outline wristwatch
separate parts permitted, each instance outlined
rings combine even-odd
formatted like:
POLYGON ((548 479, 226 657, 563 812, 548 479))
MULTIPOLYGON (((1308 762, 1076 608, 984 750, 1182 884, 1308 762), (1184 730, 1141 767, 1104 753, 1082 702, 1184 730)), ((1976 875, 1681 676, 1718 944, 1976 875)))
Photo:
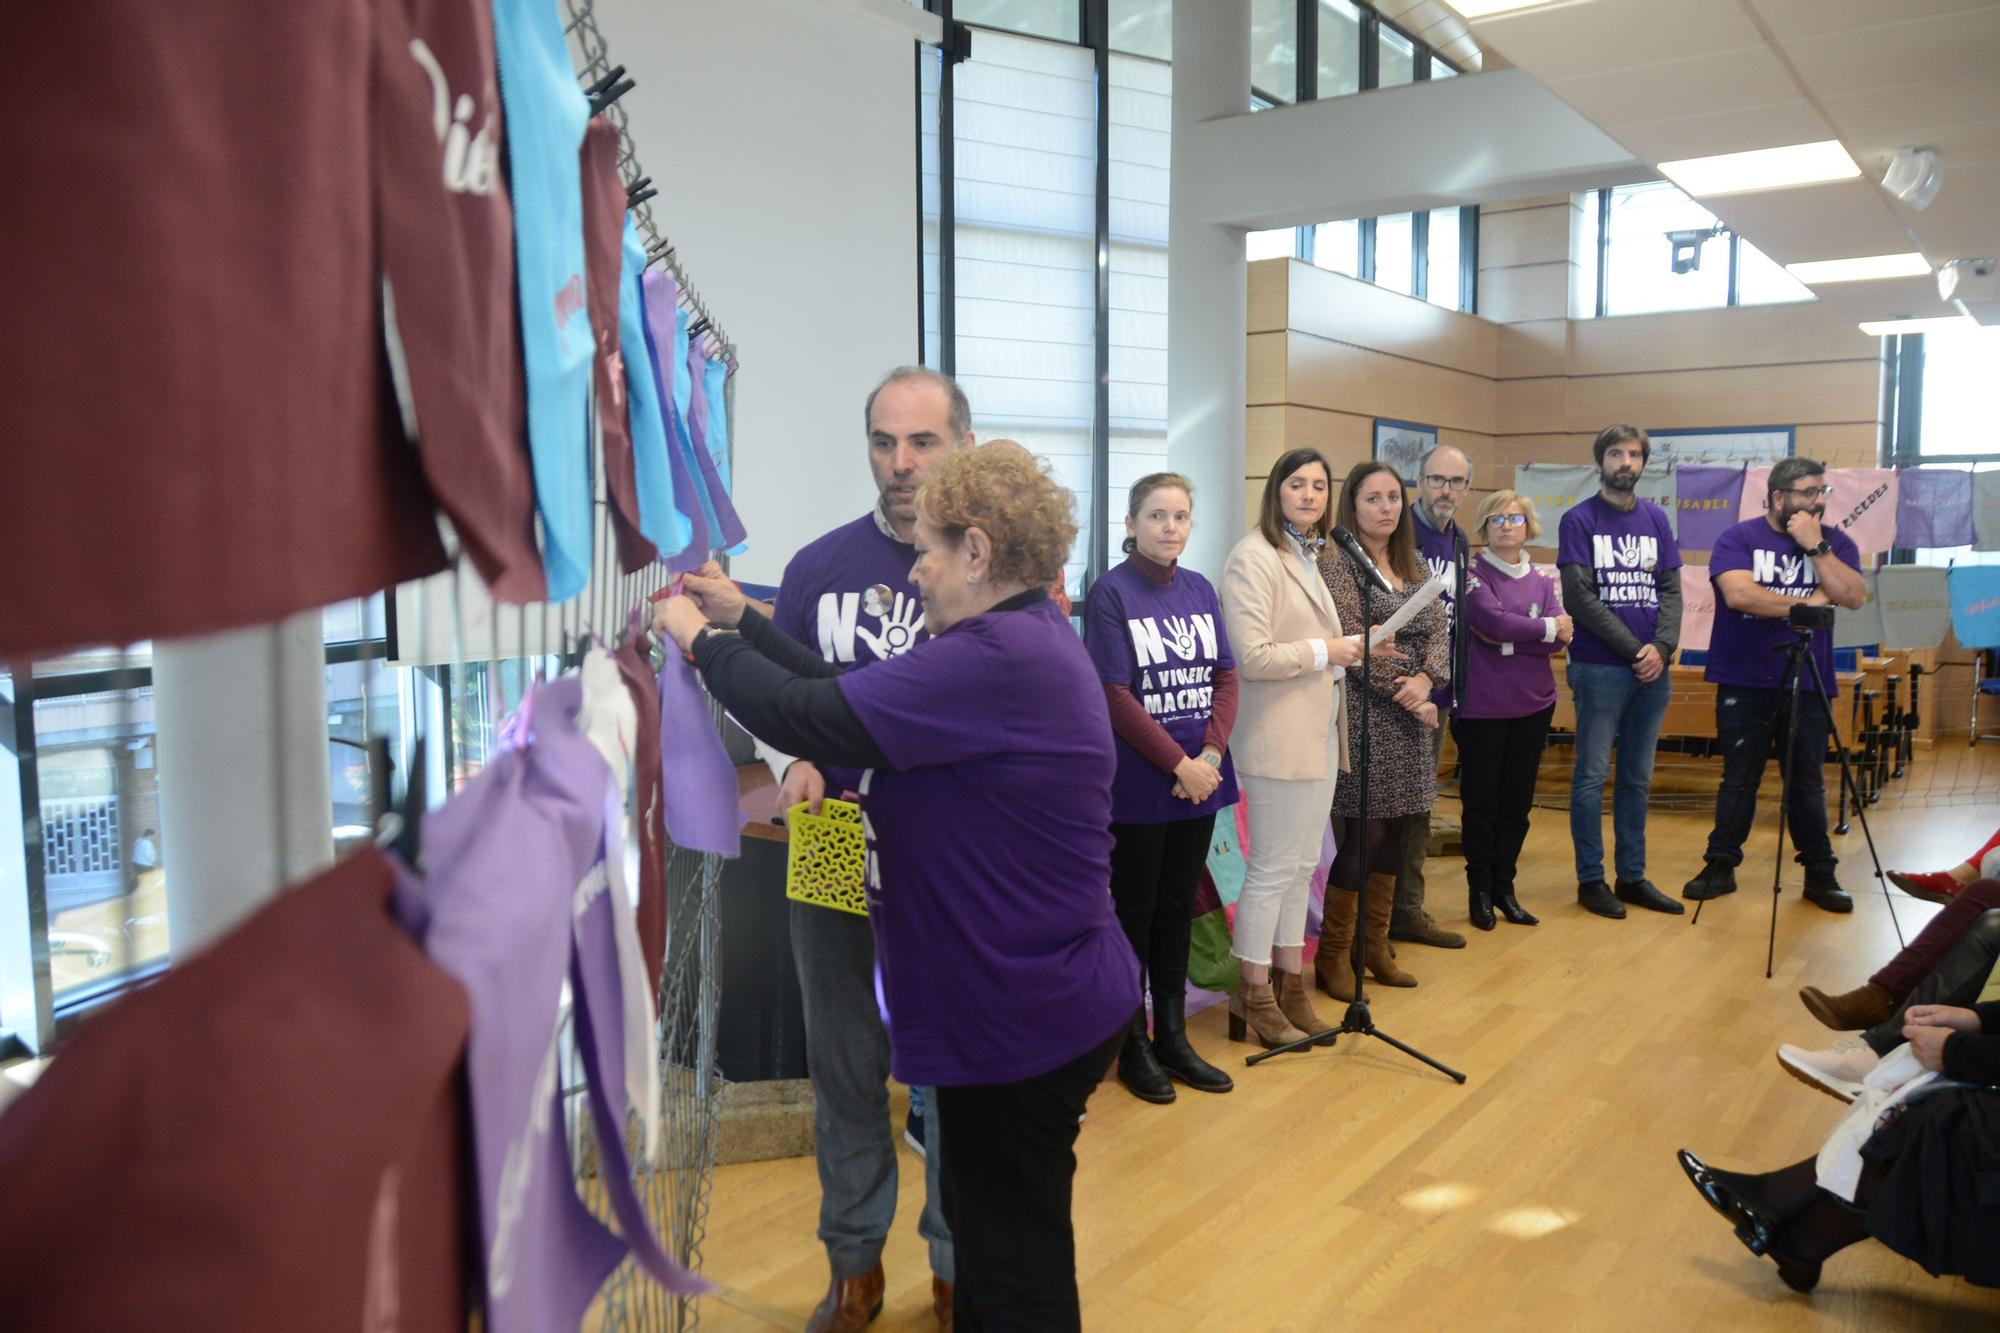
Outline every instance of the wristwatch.
POLYGON ((1200 761, 1207 764, 1212 768, 1219 769, 1221 758, 1219 754, 1212 757, 1209 751, 1205 750, 1197 756, 1200 761))
POLYGON ((1809 557, 1815 558, 1829 553, 1832 548, 1829 540, 1824 537, 1814 546, 1805 550, 1804 554, 1809 557))

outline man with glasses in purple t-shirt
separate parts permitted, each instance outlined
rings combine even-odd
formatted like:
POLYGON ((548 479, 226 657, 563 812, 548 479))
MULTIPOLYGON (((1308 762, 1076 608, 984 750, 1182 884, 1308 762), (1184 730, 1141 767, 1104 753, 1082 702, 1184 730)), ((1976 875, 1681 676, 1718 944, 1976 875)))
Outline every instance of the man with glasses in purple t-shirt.
MULTIPOLYGON (((1708 567, 1719 598, 1704 677, 1716 686, 1717 738, 1724 756, 1724 771, 1703 869, 1684 888, 1682 897, 1699 901, 1736 891, 1735 870, 1755 814, 1757 789, 1774 741, 1795 727, 1791 748, 1780 764, 1790 770, 1785 815, 1805 876, 1804 897, 1828 912, 1851 913, 1853 901, 1836 880, 1823 777, 1830 720, 1829 709, 1810 697, 1817 687, 1809 673, 1800 678, 1796 695, 1787 687, 1785 650, 1792 642, 1788 613, 1799 604, 1861 608, 1867 596, 1856 543, 1836 527, 1822 525, 1828 493, 1823 462, 1792 456, 1775 463, 1768 477, 1767 515, 1735 524, 1716 539, 1708 567)), ((1830 628, 1811 632, 1810 651, 1829 700, 1836 692, 1830 628)))

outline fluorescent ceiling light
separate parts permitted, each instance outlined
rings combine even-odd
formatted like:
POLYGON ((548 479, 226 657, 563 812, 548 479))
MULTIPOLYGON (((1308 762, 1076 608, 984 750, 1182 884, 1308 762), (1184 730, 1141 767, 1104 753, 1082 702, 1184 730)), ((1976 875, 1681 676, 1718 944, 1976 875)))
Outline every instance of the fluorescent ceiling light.
POLYGON ((1706 197, 1776 189, 1859 177, 1862 170, 1837 140, 1823 141, 1659 163, 1659 170, 1691 196, 1706 197))
POLYGON ((1468 21, 1508 12, 1540 6, 1554 2, 1554 0, 1445 0, 1446 4, 1468 21))
POLYGON ((1796 279, 1809 285, 1906 277, 1929 276, 1932 268, 1920 253, 1911 253, 1880 255, 1787 264, 1786 269, 1796 279))
POLYGON ((1878 321, 1867 321, 1859 324, 1860 331, 1871 336, 1890 336, 1944 332, 1977 327, 1976 321, 1967 316, 1943 316, 1939 317, 1916 317, 1878 321))

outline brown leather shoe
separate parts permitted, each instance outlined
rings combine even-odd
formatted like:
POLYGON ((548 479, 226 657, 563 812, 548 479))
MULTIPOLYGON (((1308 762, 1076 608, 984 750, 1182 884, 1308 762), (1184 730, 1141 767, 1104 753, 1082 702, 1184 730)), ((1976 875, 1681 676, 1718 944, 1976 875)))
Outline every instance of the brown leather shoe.
POLYGON ((1799 993, 1804 1004, 1816 1019, 1829 1028, 1839 1031, 1862 1030, 1886 1021, 1894 1015, 1899 1005, 1896 997, 1872 981, 1859 988, 1832 996, 1815 987, 1804 987, 1799 993))
MULTIPOLYGON (((1456 949, 1466 947, 1466 940, 1463 935, 1443 928, 1421 908, 1414 915, 1399 917, 1392 914, 1388 937, 1392 941, 1403 941, 1417 943, 1439 948, 1456 949)), ((1391 956, 1396 956, 1392 947, 1391 956)))
POLYGON ((932 1280, 933 1310, 941 1329, 946 1333, 951 1333, 954 1325, 954 1283, 934 1276, 932 1280))
POLYGON ((806 1325, 807 1333, 859 1333, 879 1315, 883 1307, 885 1281, 882 1265, 878 1262, 871 1270, 858 1276, 847 1278, 834 1277, 825 1296, 813 1312, 806 1325))

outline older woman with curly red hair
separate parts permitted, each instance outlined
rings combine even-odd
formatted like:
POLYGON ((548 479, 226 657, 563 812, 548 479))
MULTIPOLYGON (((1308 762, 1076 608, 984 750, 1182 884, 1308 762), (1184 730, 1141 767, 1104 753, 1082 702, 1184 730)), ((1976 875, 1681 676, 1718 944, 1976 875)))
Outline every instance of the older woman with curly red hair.
POLYGON ((695 661, 711 691, 751 733, 794 755, 868 770, 859 784, 867 849, 867 893, 882 973, 896 1078, 936 1088, 942 1201, 956 1247, 955 1313, 964 1326, 1080 1328, 1070 1207, 1079 1117, 1133 1021, 1139 973, 1109 896, 1114 745, 1103 692, 1082 642, 1046 594, 1076 535, 1072 497, 1025 451, 976 449, 946 459, 917 494, 913 580, 921 592, 929 638, 902 656, 841 675, 731 596, 708 597, 702 580, 662 604, 655 619, 695 661), (736 618, 733 630, 710 624, 707 608, 736 618))

